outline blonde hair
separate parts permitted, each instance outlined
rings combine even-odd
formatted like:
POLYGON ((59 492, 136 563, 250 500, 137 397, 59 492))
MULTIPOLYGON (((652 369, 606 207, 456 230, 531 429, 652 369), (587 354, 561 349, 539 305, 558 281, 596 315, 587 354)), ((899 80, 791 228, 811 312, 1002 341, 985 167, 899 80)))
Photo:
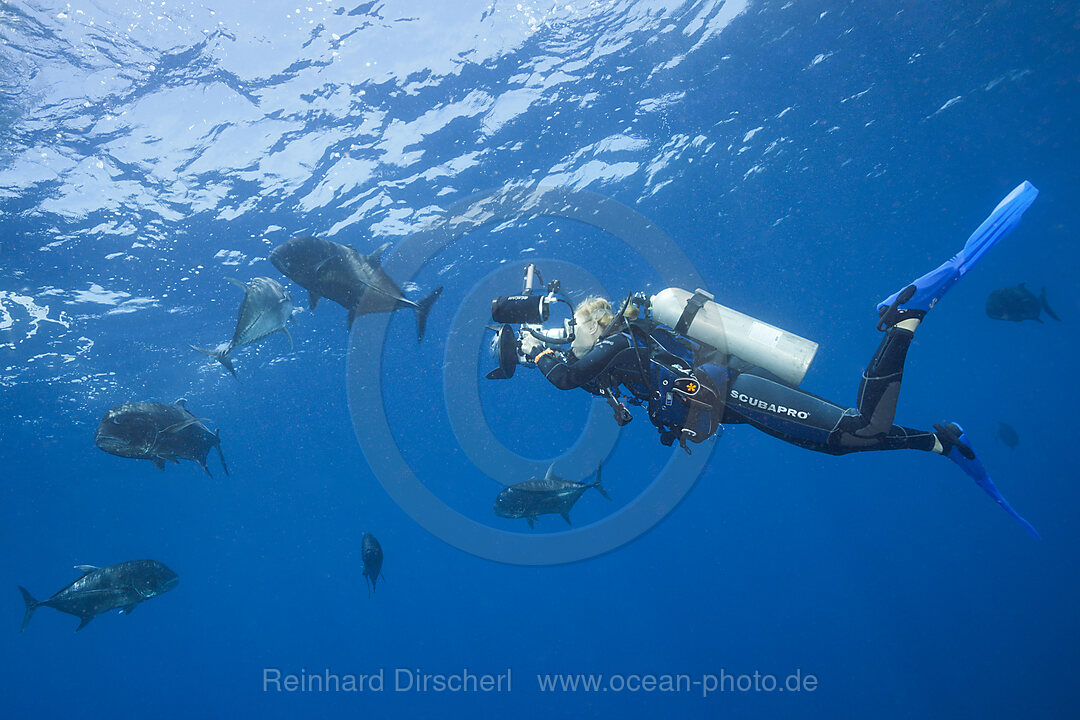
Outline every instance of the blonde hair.
POLYGON ((586 325, 594 322, 596 327, 601 330, 609 325, 613 318, 611 304, 604 297, 592 296, 578 304, 575 310, 575 316, 579 325, 586 325))
MULTIPOLYGON (((577 305, 574 316, 583 324, 594 320, 601 329, 608 326, 614 318, 611 304, 607 299, 597 296, 590 296, 577 305)), ((636 306, 630 303, 622 315, 630 320, 637 319, 639 312, 636 306)))
MULTIPOLYGON (((596 296, 590 296, 577 305, 574 313, 580 333, 573 349, 578 356, 592 347, 603 332, 614 320, 611 303, 606 299, 596 296)), ((623 314, 627 319, 636 319, 638 315, 638 309, 630 304, 623 314)))

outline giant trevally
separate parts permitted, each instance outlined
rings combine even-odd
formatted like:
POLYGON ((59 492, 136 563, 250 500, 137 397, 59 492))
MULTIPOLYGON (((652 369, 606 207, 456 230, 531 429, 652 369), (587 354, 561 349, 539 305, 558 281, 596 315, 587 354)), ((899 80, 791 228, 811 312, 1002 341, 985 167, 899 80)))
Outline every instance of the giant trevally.
POLYGON ((309 306, 313 310, 321 297, 326 297, 348 309, 348 321, 350 328, 357 315, 390 312, 403 307, 412 307, 416 312, 418 338, 422 340, 430 307, 443 291, 441 286, 423 300, 413 301, 406 298, 398 285, 386 274, 380 263, 380 257, 390 243, 383 244, 367 257, 350 246, 311 236, 294 237, 270 252, 270 260, 278 270, 309 292, 309 306))
POLYGON ((361 552, 363 564, 363 574, 369 585, 369 597, 376 587, 377 581, 381 576, 381 570, 383 562, 383 552, 380 544, 374 535, 365 532, 362 537, 362 543, 361 552))
POLYGON ((212 432, 204 425, 205 419, 197 417, 187 410, 184 399, 171 404, 149 401, 122 404, 109 409, 100 422, 94 438, 97 446, 105 452, 123 457, 149 460, 162 471, 166 460, 178 463, 181 458, 195 461, 210 475, 206 460, 211 447, 216 448, 226 475, 228 471, 221 449, 219 431, 212 432))
POLYGON ((246 284, 232 278, 225 279, 241 288, 245 293, 240 305, 235 329, 232 339, 213 348, 190 347, 215 359, 237 377, 230 355, 234 349, 257 342, 278 331, 284 334, 292 347, 293 341, 285 322, 292 320, 294 311, 291 296, 277 280, 265 277, 256 277, 246 284))
POLYGON ((1043 287, 1038 297, 1025 287, 1025 282, 1018 285, 996 290, 989 295, 986 302, 986 312, 988 316, 994 319, 1019 322, 1030 319, 1043 323, 1040 316, 1043 309, 1055 320, 1060 321, 1060 319, 1048 304, 1046 296, 1046 288, 1043 287))
POLYGON ((555 475, 552 464, 543 479, 532 478, 505 488, 497 496, 494 506, 494 511, 497 516, 514 519, 525 518, 530 528, 534 527, 538 516, 544 514, 559 514, 571 525, 569 511, 587 489, 594 488, 606 498, 611 499, 601 484, 601 469, 598 465, 593 483, 585 483, 570 481, 555 475))
POLYGON ((1012 427, 1003 421, 999 421, 998 437, 1002 440, 1002 442, 1011 448, 1017 447, 1020 441, 1018 432, 1012 427))
POLYGON ((19 586, 26 606, 21 632, 25 630, 36 608, 44 606, 80 617, 81 621, 76 631, 80 630, 98 615, 113 609, 120 609, 123 614, 130 614, 138 604, 174 588, 179 582, 177 574, 162 563, 152 560, 135 560, 101 568, 90 565, 75 566, 82 574, 79 578, 46 600, 39 603, 25 587, 19 586))

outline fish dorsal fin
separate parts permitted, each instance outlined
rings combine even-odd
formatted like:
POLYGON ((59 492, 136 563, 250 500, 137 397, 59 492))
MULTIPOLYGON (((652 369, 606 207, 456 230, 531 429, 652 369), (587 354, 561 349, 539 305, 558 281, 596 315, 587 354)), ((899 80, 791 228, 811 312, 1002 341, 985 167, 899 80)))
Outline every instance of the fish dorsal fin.
POLYGON ((381 262, 381 256, 383 253, 391 244, 390 242, 386 242, 375 250, 371 254, 367 256, 367 260, 374 265, 379 265, 381 262))
POLYGON ((178 399, 174 402, 174 405, 182 409, 186 410, 186 399, 182 398, 178 399))
POLYGON ((90 565, 75 565, 75 569, 85 575, 91 572, 100 569, 96 566, 90 565))
POLYGON ((248 288, 246 284, 236 278, 226 277, 225 280, 239 287, 247 293, 248 288))
POLYGON ((208 422, 208 418, 193 418, 168 426, 160 431, 161 434, 167 434, 179 432, 189 426, 197 423, 208 422))
POLYGON ((554 475, 554 462, 549 467, 543 479, 546 481, 552 480, 555 476, 554 475))

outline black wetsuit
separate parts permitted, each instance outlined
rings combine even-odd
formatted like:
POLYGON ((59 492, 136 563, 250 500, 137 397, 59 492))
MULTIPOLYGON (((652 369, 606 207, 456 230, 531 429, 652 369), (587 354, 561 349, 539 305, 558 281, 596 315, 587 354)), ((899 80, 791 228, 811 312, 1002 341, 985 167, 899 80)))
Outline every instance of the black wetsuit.
MULTIPOLYGON (((698 378, 711 377, 719 396, 713 406, 719 422, 726 424, 749 424, 780 439, 808 449, 838 455, 857 451, 905 449, 934 450, 935 433, 893 425, 906 354, 914 333, 905 329, 890 327, 862 377, 855 408, 845 408, 814 395, 749 371, 737 372, 726 367, 706 364, 693 369, 698 378)), ((659 426, 656 410, 662 404, 657 395, 656 355, 671 357, 675 336, 662 327, 645 331, 636 327, 600 340, 582 359, 574 361, 573 356, 548 353, 537 359, 537 366, 550 382, 560 389, 583 388, 595 394, 623 385, 640 404, 649 403, 651 420, 659 426)))

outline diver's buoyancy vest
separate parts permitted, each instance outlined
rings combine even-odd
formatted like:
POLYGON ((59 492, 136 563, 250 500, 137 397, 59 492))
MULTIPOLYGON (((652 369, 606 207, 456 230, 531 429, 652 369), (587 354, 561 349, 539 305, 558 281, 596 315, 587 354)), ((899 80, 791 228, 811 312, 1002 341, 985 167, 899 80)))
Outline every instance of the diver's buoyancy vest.
MULTIPOLYGON (((619 378, 614 374, 608 376, 608 381, 614 384, 620 381, 639 403, 647 406, 650 420, 660 430, 662 443, 669 446, 677 439, 685 450, 687 441, 699 443, 716 433, 723 410, 723 391, 708 373, 694 371, 694 350, 669 331, 648 320, 629 321, 626 332, 630 340, 630 347, 621 352, 637 354, 632 363, 637 364, 637 375, 647 382, 645 386, 626 377, 619 378)), ((624 368, 633 367, 630 361, 613 363, 624 368)))

